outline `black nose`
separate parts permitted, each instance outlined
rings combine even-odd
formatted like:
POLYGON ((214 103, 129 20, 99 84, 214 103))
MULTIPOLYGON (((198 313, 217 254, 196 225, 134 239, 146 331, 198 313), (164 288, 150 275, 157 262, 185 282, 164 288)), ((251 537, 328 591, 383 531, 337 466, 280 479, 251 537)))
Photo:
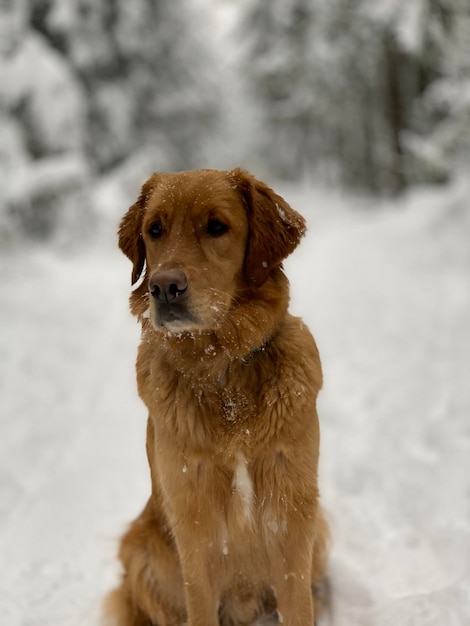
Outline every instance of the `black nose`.
POLYGON ((168 301, 176 299, 184 293, 188 286, 186 274, 178 269, 172 269, 174 270, 158 271, 153 273, 149 280, 149 291, 156 300, 161 301, 168 301))

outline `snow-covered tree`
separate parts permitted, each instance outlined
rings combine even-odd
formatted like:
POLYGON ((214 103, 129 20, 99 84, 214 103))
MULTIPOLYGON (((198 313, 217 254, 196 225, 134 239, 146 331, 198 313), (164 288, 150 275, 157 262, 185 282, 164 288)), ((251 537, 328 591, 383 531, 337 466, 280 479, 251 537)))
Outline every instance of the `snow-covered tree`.
POLYGON ((311 160, 311 127, 315 117, 314 94, 309 58, 314 20, 314 4, 309 0, 272 0, 268 2, 256 0, 250 3, 239 30, 245 40, 246 51, 244 68, 253 96, 259 103, 264 119, 264 126, 260 135, 258 147, 261 157, 267 161, 275 174, 290 179, 311 160))
POLYGON ((377 111, 382 105, 377 89, 380 73, 376 58, 380 56, 380 37, 361 13, 362 3, 348 0, 294 0, 265 2, 259 0, 249 4, 242 31, 248 41, 245 63, 249 83, 264 117, 260 135, 260 150, 275 174, 290 178, 319 174, 351 184, 373 187, 381 187, 379 161, 384 158, 384 151, 377 148, 376 136, 381 124, 377 111))
POLYGON ((0 123, 0 212, 3 232, 17 229, 36 237, 46 237, 66 223, 78 224, 77 212, 83 213, 83 204, 78 199, 84 191, 87 171, 84 149, 85 123, 85 103, 81 87, 65 61, 42 36, 28 27, 29 7, 25 0, 10 1, 1 5, 0 20, 0 123))
POLYGON ((81 78, 86 90, 89 107, 89 126, 88 149, 98 170, 107 170, 141 147, 152 146, 157 153, 164 155, 162 166, 169 168, 195 167, 200 162, 205 143, 217 120, 219 95, 216 75, 213 71, 215 60, 205 39, 204 24, 188 0, 106 0, 102 3, 91 0, 49 0, 48 10, 37 13, 37 24, 58 46, 81 78))
POLYGON ((210 165, 209 152, 222 114, 217 59, 211 46, 210 27, 189 0, 104 0, 100 3, 92 0, 0 0, 0 137, 3 141, 0 146, 0 222, 4 231, 21 223, 24 230, 47 236, 54 230, 59 209, 64 216, 66 203, 78 203, 82 212, 90 203, 76 197, 76 188, 81 188, 89 173, 93 176, 103 174, 137 153, 152 154, 152 167, 162 169, 182 169, 210 165))
POLYGON ((444 3, 445 28, 435 27, 432 32, 435 41, 434 46, 438 53, 434 66, 434 76, 413 105, 414 124, 411 132, 405 136, 405 145, 412 159, 414 179, 445 179, 451 175, 454 169, 463 166, 467 167, 470 160, 470 5, 464 0, 449 0, 444 3))
POLYGON ((289 178, 318 174, 331 174, 346 185, 363 187, 376 191, 397 191, 432 173, 423 167, 424 156, 431 157, 440 144, 446 155, 451 148, 447 144, 462 144, 462 130, 468 115, 468 22, 470 7, 465 0, 360 0, 294 0, 265 2, 257 0, 248 5, 242 33, 248 39, 248 52, 245 56, 246 73, 263 120, 260 130, 259 150, 274 172, 289 178), (431 119, 443 115, 442 123, 431 132, 431 119))

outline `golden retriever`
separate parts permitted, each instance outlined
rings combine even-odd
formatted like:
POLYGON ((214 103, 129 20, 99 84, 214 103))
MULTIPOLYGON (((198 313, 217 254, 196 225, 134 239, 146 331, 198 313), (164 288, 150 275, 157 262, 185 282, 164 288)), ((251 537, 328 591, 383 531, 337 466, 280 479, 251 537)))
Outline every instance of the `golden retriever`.
POLYGON ((119 246, 133 263, 132 284, 139 283, 130 296, 131 310, 143 326, 136 368, 139 394, 148 409, 147 452, 153 490, 147 504, 121 541, 120 556, 124 571, 121 584, 110 596, 105 607, 109 622, 118 626, 208 626, 246 624, 273 612, 287 626, 313 626, 316 602, 311 587, 325 575, 328 529, 320 508, 317 481, 319 438, 316 398, 323 381, 316 343, 303 322, 288 313, 289 289, 281 261, 295 249, 305 231, 305 220, 277 194, 243 170, 226 171, 206 170, 152 175, 119 225, 119 246))

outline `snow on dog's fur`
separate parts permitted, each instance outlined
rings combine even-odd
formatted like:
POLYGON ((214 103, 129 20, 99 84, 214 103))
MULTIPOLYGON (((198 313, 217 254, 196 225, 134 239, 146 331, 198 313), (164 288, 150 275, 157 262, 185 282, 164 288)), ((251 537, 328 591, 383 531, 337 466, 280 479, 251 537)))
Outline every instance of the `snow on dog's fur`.
POLYGON ((228 172, 210 170, 154 175, 146 182, 138 199, 123 218, 119 233, 120 247, 133 263, 132 282, 138 285, 131 295, 131 309, 143 325, 137 361, 138 392, 148 409, 147 452, 152 481, 152 494, 145 508, 121 541, 120 556, 124 570, 121 585, 107 598, 106 613, 117 626, 174 626, 187 623, 191 626, 249 623, 262 614, 277 610, 285 625, 312 626, 316 608, 311 586, 325 576, 327 531, 320 507, 317 483, 319 440, 316 398, 323 379, 316 345, 303 321, 288 314, 288 281, 282 270, 282 260, 294 250, 305 230, 304 220, 277 194, 249 174, 238 169, 228 172))

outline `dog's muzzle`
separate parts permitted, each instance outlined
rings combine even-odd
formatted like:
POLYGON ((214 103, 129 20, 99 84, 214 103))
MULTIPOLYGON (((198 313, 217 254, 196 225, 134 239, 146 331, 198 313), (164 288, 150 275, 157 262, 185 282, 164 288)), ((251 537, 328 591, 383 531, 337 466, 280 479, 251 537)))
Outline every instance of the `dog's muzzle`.
POLYGON ((181 328, 187 325, 191 325, 197 322, 196 318, 191 314, 189 307, 189 298, 188 281, 184 272, 178 269, 170 269, 172 270, 158 271, 154 272, 150 277, 148 286, 155 305, 155 326, 175 326, 181 328))

